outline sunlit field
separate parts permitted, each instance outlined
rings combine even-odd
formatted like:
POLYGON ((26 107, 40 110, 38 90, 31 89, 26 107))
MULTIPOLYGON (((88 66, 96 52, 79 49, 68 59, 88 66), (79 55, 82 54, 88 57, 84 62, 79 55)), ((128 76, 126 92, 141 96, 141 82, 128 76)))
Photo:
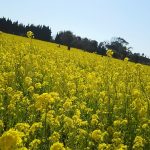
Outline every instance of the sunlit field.
POLYGON ((127 59, 123 61, 112 58, 110 53, 103 57, 94 53, 89 53, 73 48, 69 51, 65 46, 59 46, 55 44, 18 36, 0 33, 0 150, 150 150, 150 67, 139 64, 130 63, 127 59))

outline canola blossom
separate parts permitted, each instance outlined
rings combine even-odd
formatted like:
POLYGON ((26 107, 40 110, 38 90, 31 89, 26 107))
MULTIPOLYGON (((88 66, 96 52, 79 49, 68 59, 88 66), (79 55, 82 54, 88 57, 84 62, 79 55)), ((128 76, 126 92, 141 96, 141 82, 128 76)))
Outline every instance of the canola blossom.
POLYGON ((28 31, 27 33, 27 37, 30 38, 34 38, 34 33, 32 31, 28 31))
POLYGON ((94 53, 89 53, 73 48, 69 52, 63 44, 59 47, 55 44, 32 39, 34 35, 32 31, 27 31, 27 38, 1 33, 0 34, 0 150, 133 150, 150 150, 150 66, 146 66, 139 64, 131 63, 127 57, 124 61, 113 59, 112 57, 114 53, 111 49, 107 51, 106 56, 102 57, 94 53))

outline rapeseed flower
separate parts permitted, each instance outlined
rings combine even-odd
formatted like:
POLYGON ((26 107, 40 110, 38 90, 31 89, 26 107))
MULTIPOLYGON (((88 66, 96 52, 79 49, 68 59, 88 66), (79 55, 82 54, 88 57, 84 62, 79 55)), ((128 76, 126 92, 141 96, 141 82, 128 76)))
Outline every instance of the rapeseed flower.
POLYGON ((102 133, 101 130, 94 130, 91 134, 92 139, 97 142, 101 141, 102 137, 102 133))
POLYGON ((37 139, 35 139, 28 145, 30 146, 30 150, 38 149, 38 147, 41 143, 41 140, 37 139))
POLYGON ((11 129, 7 131, 3 133, 3 134, 0 138, 0 149, 3 150, 15 149, 16 148, 22 144, 22 137, 25 135, 21 132, 17 131, 13 129, 11 129))
POLYGON ((53 144, 50 148, 50 150, 65 150, 63 143, 57 142, 53 144))
POLYGON ((32 31, 28 31, 27 33, 27 37, 30 38, 34 38, 34 33, 32 31))
POLYGON ((106 53, 108 57, 112 57, 112 56, 114 52, 110 49, 108 49, 106 53))

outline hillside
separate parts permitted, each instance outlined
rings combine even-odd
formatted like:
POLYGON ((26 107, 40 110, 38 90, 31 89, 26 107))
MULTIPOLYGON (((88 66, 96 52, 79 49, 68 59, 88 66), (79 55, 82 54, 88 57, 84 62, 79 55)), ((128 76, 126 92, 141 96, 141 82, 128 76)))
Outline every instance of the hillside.
POLYGON ((117 59, 124 60, 124 58, 128 57, 131 62, 140 63, 140 64, 149 65, 150 67, 150 58, 149 58, 143 53, 144 49, 140 51, 143 54, 137 53, 132 53, 133 49, 130 44, 130 43, 125 40, 124 38, 120 37, 112 37, 110 41, 98 41, 91 39, 87 37, 82 37, 73 33, 72 31, 60 31, 54 36, 52 36, 52 32, 53 32, 49 26, 41 25, 35 25, 33 24, 29 25, 25 25, 21 23, 18 23, 18 21, 12 22, 9 18, 7 19, 3 17, 4 18, 0 18, 0 31, 1 31, 5 33, 17 35, 21 36, 26 37, 27 30, 28 31, 32 31, 34 34, 34 39, 50 42, 67 46, 69 50, 71 47, 84 50, 85 51, 92 53, 96 53, 100 55, 106 56, 106 53, 107 49, 112 49, 114 53, 112 57, 117 59))
POLYGON ((2 33, 0 36, 0 150, 7 150, 11 149, 24 150, 71 150, 104 150, 123 150, 131 149, 135 150, 142 149, 146 150, 150 149, 150 67, 125 61, 114 59, 110 57, 100 56, 94 53, 89 53, 73 48, 69 51, 66 47, 61 45, 60 47, 56 44, 2 33))

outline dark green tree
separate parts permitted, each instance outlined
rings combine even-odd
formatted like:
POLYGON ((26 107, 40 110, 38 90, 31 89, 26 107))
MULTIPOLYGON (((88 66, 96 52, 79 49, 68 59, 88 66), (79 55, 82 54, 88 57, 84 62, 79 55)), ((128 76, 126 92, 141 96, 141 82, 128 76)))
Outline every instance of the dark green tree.
POLYGON ((114 37, 116 38, 112 38, 111 42, 107 44, 106 43, 106 47, 109 49, 112 49, 114 52, 114 56, 113 54, 114 57, 119 59, 123 59, 128 56, 128 45, 129 43, 122 38, 118 37, 114 37))
POLYGON ((61 35, 62 34, 57 33, 56 37, 55 38, 55 43, 60 44, 62 44, 61 35))
POLYGON ((70 31, 64 31, 61 37, 62 43, 67 46, 68 46, 68 49, 69 51, 72 45, 73 39, 73 33, 70 31))

